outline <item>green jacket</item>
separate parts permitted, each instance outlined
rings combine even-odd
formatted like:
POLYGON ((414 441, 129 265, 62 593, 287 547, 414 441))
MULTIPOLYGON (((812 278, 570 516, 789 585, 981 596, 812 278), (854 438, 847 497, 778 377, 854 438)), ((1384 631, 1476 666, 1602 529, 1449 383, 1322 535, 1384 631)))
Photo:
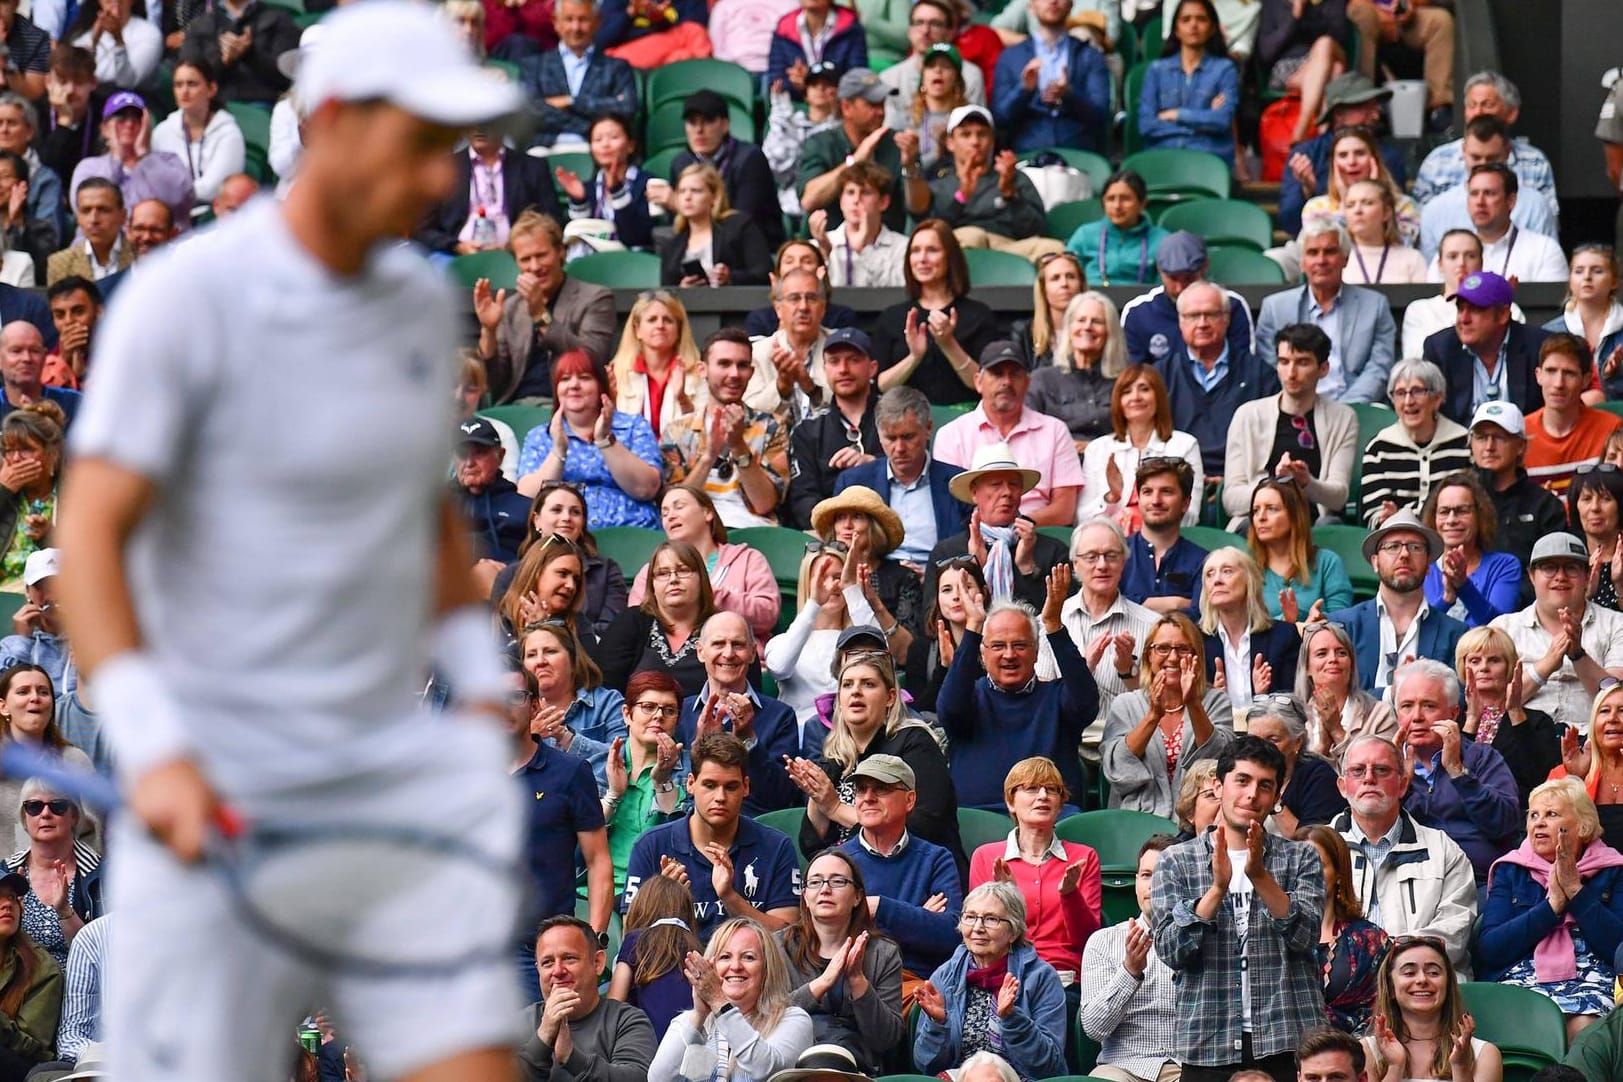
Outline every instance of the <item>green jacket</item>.
MULTIPOLYGON (((0 1044, 23 1058, 38 1062, 50 1060, 54 1054, 54 1043, 61 1012, 64 989, 64 979, 58 965, 45 950, 29 941, 26 947, 34 953, 35 971, 31 985, 14 1018, 0 1013, 0 1044)), ((0 988, 10 980, 17 965, 16 957, 8 952, 0 968, 0 988)))
POLYGON ((1568 1066, 1578 1069, 1589 1082, 1609 1082, 1623 1077, 1623 1012, 1613 1011, 1606 1018, 1584 1030, 1576 1040, 1563 1062, 1568 1066))
POLYGON ((956 200, 960 181, 955 172, 930 182, 931 204, 927 216, 944 219, 950 227, 976 226, 1009 239, 1018 240, 1043 235, 1046 225, 1042 200, 1031 181, 1022 174, 1016 173, 1014 198, 1006 200, 1001 195, 997 173, 990 169, 980 177, 973 194, 963 204, 956 200))

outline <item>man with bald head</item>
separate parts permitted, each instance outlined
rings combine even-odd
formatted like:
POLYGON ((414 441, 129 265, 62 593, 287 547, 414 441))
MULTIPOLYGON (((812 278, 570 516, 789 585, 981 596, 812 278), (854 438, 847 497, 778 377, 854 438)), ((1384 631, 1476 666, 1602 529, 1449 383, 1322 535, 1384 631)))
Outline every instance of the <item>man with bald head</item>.
POLYGON ((234 213, 260 191, 258 182, 248 175, 240 173, 226 178, 211 205, 215 218, 222 219, 234 213))
POLYGON ((1228 430, 1235 412, 1242 404, 1277 393, 1281 388, 1272 364, 1265 364, 1253 353, 1238 354, 1227 337, 1230 315, 1229 299, 1222 288, 1204 280, 1189 285, 1177 298, 1181 342, 1162 359, 1152 362, 1166 384, 1174 428, 1194 436, 1200 445, 1206 479, 1223 477, 1228 430))
POLYGON ((749 683, 750 670, 757 660, 756 639, 747 621, 735 612, 719 612, 706 621, 700 631, 698 656, 706 671, 706 683, 683 703, 675 736, 682 748, 691 748, 695 740, 711 732, 729 732, 743 742, 749 753, 746 774, 750 786, 742 810, 749 816, 804 804, 805 798, 784 767, 784 757, 815 759, 821 755, 823 727, 813 716, 802 732, 794 711, 781 701, 763 694, 749 683))
POLYGON ((0 418, 18 406, 46 399, 56 402, 63 410, 71 426, 82 396, 76 391, 43 384, 43 373, 47 355, 45 344, 38 328, 26 321, 16 320, 5 324, 0 330, 0 397, 0 418))
POLYGON ((174 238, 178 232, 171 209, 163 201, 156 199, 147 199, 139 202, 131 209, 125 229, 126 239, 133 252, 135 260, 139 260, 174 238))

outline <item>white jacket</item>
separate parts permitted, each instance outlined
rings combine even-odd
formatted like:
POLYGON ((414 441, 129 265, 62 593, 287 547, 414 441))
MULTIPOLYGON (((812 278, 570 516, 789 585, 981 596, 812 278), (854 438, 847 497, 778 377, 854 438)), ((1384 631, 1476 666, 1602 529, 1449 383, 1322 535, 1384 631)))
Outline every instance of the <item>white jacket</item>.
POLYGON ((152 150, 171 153, 188 166, 193 182, 195 199, 200 205, 212 202, 226 179, 244 170, 246 150, 244 137, 235 118, 223 106, 212 115, 200 141, 190 144, 184 129, 182 113, 178 110, 172 112, 153 128, 151 139, 152 150))
POLYGON ((1417 823, 1405 812, 1400 812, 1400 837, 1378 871, 1365 857, 1349 811, 1337 815, 1330 825, 1345 837, 1352 852, 1353 881, 1360 901, 1367 911, 1372 897, 1379 899, 1378 924, 1391 936, 1432 934, 1447 942, 1451 961, 1461 981, 1471 980, 1469 945, 1479 905, 1473 867, 1463 850, 1443 832, 1417 823))

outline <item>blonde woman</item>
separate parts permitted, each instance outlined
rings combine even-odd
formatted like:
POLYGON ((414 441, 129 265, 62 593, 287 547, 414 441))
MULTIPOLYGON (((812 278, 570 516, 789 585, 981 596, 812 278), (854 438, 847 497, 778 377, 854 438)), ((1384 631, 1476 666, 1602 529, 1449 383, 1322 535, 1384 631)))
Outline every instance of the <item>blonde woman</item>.
POLYGON ((854 625, 876 625, 876 616, 860 581, 851 551, 843 541, 809 541, 799 574, 797 615, 787 630, 768 641, 762 657, 767 671, 778 684, 780 700, 794 709, 802 727, 816 721, 816 697, 835 691, 832 666, 841 632, 854 625))
POLYGON ((661 281, 663 285, 689 287, 767 284, 773 259, 758 222, 730 207, 723 179, 714 166, 696 162, 684 168, 677 179, 673 198, 675 211, 674 233, 661 249, 661 281))
MULTIPOLYGON (((1079 455, 1084 454, 1090 441, 1113 434, 1115 427, 1112 410, 1116 381, 1126 368, 1125 340, 1118 310, 1108 297, 1094 290, 1075 294, 1064 308, 1050 347, 1051 363, 1033 371, 1026 403, 1033 410, 1058 418, 1067 425, 1079 455)), ((1074 258, 1067 253, 1049 257, 1048 267, 1074 258)), ((1039 319, 1033 318, 1033 338, 1036 342, 1039 319)))
POLYGON ((1308 749, 1338 765, 1352 738, 1367 734, 1395 741, 1399 725, 1392 706, 1361 689, 1354 644, 1343 625, 1319 622, 1302 627, 1302 650, 1296 666, 1294 694, 1306 707, 1308 727, 1308 749))
POLYGON ((1565 727, 1561 737, 1562 766, 1551 771, 1550 780, 1569 776, 1581 780, 1596 809, 1603 832, 1615 838, 1623 838, 1623 684, 1614 684, 1594 697, 1584 741, 1576 727, 1565 727))
POLYGON ((1355 127, 1337 132, 1332 145, 1327 193, 1309 199, 1302 209, 1303 229, 1311 222, 1327 218, 1346 224, 1343 202, 1352 185, 1361 180, 1372 180, 1387 188, 1393 199, 1398 235, 1403 245, 1412 247, 1417 244, 1420 234, 1420 212, 1413 199, 1401 190, 1388 172, 1377 139, 1367 128, 1355 127))
POLYGON ((1344 271, 1344 279, 1347 283, 1370 285, 1424 283, 1427 279, 1426 260, 1418 250, 1405 244, 1399 234, 1397 200, 1392 188, 1373 179, 1354 182, 1343 197, 1341 209, 1347 230, 1353 242, 1351 257, 1344 271))
POLYGON ((1033 285, 1032 317, 1028 320, 1016 320, 1012 325, 1014 341, 1021 347, 1034 371, 1041 371, 1054 363, 1054 353, 1065 336, 1063 330, 1067 325, 1065 314, 1070 303, 1077 294, 1087 289, 1087 281, 1080 258, 1073 253, 1048 253, 1037 260, 1037 277, 1033 285))
POLYGON ((702 393, 703 381, 699 373, 700 357, 685 308, 674 294, 665 290, 640 292, 629 314, 610 366, 611 381, 615 387, 618 411, 643 415, 659 437, 668 423, 693 413, 695 397, 702 393))
MULTIPOLYGON (((1623 306, 1617 299, 1620 284, 1623 280, 1614 248, 1603 244, 1584 244, 1574 249, 1569 272, 1568 289, 1562 313, 1543 326, 1546 331, 1572 333, 1583 338, 1589 347, 1608 399, 1623 396, 1623 306)), ((1599 400, 1586 394, 1585 401, 1592 403, 1599 400)))
POLYGON ((967 865, 958 828, 956 792, 945 756, 931 727, 909 716, 890 655, 874 650, 848 654, 838 674, 832 725, 822 741, 822 756, 814 763, 803 758, 791 761, 788 774, 809 798, 799 841, 802 852, 810 853, 843 842, 856 832, 858 820, 854 805, 855 791, 849 775, 864 760, 879 753, 900 757, 915 772, 917 803, 908 816, 908 833, 948 849, 963 872, 967 865))
POLYGON ((1264 601, 1262 571, 1246 552, 1233 548, 1220 548, 1211 552, 1204 563, 1199 608, 1205 649, 1207 678, 1215 688, 1225 691, 1234 710, 1246 710, 1254 696, 1293 685, 1301 638, 1295 624, 1271 619, 1264 601))
POLYGON ((689 951, 682 969, 692 989, 694 1007, 671 1021, 650 1067, 648 1077, 663 1082, 710 1082, 719 1077, 732 1082, 763 1082, 777 1072, 790 1068, 814 1040, 812 1019, 802 1008, 792 1005, 788 967, 780 945, 756 920, 735 917, 716 928, 703 955, 689 951))
POLYGON ((960 106, 970 104, 962 68, 963 61, 955 46, 941 41, 926 48, 920 61, 921 69, 919 85, 908 112, 909 126, 919 137, 918 161, 927 175, 931 175, 936 164, 944 157, 950 162, 951 157, 945 146, 946 128, 951 112, 960 106))

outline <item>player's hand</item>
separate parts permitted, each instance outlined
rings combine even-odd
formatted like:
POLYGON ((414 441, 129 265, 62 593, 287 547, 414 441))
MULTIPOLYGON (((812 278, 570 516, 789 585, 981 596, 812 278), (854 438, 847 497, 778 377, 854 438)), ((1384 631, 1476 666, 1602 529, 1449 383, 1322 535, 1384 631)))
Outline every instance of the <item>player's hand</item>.
POLYGON ((151 768, 135 780, 129 795, 129 809, 146 827, 149 833, 179 860, 186 863, 194 863, 202 857, 206 835, 221 820, 222 806, 218 796, 206 780, 197 764, 189 759, 174 759, 151 768))

